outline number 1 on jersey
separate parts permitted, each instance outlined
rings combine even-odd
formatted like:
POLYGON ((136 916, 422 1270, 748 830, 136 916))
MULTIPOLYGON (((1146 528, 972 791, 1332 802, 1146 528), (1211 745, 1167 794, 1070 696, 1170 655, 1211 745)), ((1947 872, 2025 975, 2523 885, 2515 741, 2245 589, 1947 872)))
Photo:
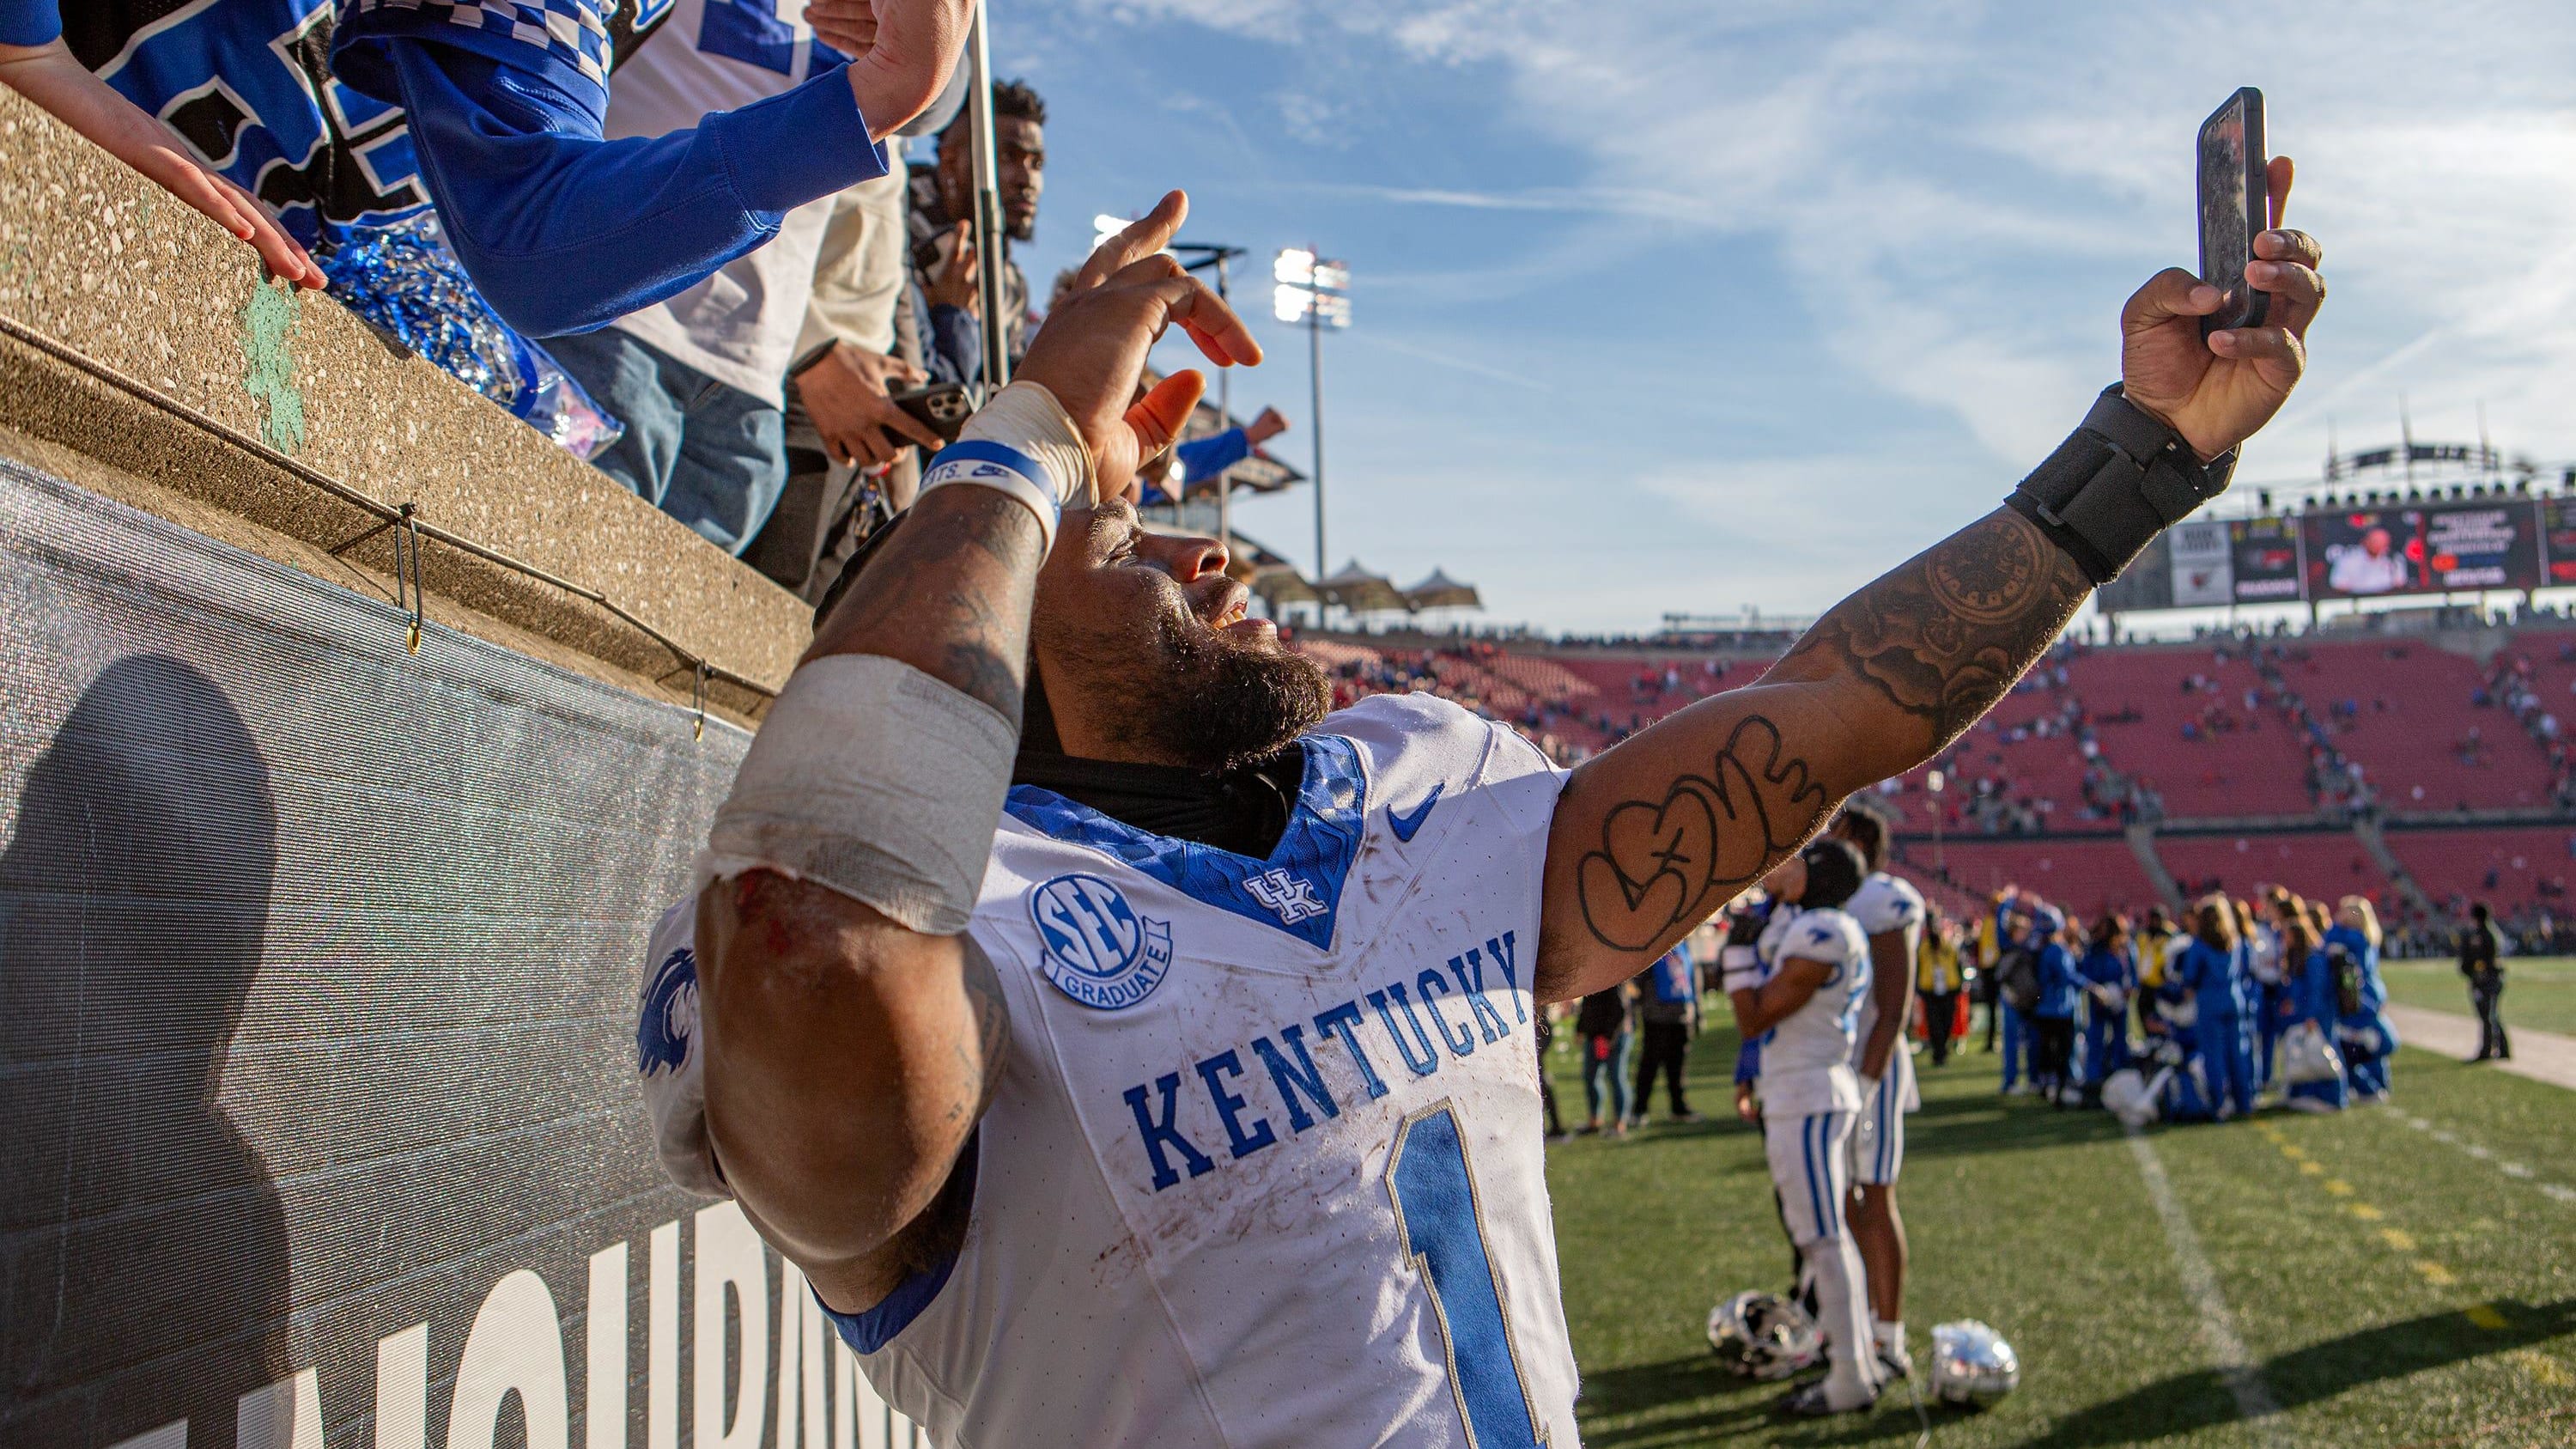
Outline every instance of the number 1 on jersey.
POLYGON ((1463 1417, 1478 1449, 1537 1449, 1545 1443, 1530 1407, 1482 1227, 1459 1122, 1452 1104, 1446 1101, 1407 1120, 1400 1128, 1389 1159, 1388 1180, 1404 1251, 1432 1293, 1463 1417))

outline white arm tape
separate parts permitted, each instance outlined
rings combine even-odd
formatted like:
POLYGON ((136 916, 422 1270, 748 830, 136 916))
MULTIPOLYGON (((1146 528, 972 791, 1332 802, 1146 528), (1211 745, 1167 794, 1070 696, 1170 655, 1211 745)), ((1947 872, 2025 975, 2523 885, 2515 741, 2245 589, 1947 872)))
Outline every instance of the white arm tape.
POLYGON ((700 872, 702 883, 759 867, 834 890, 877 909, 903 927, 928 934, 953 935, 965 929, 984 876, 1008 786, 1017 740, 1017 726, 991 707, 899 661, 875 655, 833 655, 798 667, 771 708, 740 767, 731 794, 717 812, 700 872))
POLYGON ((1045 546, 1051 549, 1062 507, 1092 505, 1095 501, 1095 476, 1091 456, 1072 420, 1048 388, 1024 380, 1007 385, 970 418, 957 441, 939 452, 924 471, 920 492, 957 484, 985 486, 1008 494, 1032 510, 1041 524, 1045 546))

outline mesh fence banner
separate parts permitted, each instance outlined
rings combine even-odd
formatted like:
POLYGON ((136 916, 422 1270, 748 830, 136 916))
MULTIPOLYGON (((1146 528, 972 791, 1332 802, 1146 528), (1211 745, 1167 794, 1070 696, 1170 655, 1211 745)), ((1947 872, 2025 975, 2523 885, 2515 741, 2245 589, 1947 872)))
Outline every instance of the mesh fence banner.
POLYGON ((676 894, 749 736, 571 673, 433 625, 408 654, 403 611, 0 460, 0 1229, 0 1445, 8 1449, 665 1449, 848 1449, 914 1442, 858 1377, 801 1285, 727 1204, 707 1204, 666 1184, 632 1080, 634 996, 650 921, 676 894))

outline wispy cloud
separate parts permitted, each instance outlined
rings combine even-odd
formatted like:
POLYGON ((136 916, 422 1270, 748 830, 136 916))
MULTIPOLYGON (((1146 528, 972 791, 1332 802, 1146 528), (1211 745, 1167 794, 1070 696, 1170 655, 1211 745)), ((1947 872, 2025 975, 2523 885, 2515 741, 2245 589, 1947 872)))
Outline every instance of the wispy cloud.
POLYGON ((1391 352, 1503 383, 1540 392, 1555 391, 1554 384, 1466 356, 1398 340, 1394 337, 1364 332, 1355 332, 1348 335, 1348 340, 1362 346, 1391 352))
MULTIPOLYGON (((2273 146, 2302 164, 2289 219, 2325 239, 2333 298, 2312 339, 2312 378, 2248 455, 2242 477, 2312 472, 2331 423, 2347 448, 2394 430, 2397 396, 2408 396, 2421 434, 2467 433, 2482 402, 2499 443, 2551 460, 2576 454, 2576 110, 2564 69, 2576 49, 2576 12, 2557 0, 2487 0, 2432 16, 2405 0, 2281 0, 2264 25, 2298 41, 2257 51, 2201 41, 2241 29, 2241 9, 2215 0, 2123 9, 1948 1, 1899 7, 1652 0, 1572 7, 1555 0, 1385 0, 1345 7, 1262 0, 1092 0, 1089 11, 1139 24, 1178 21, 1275 50, 1281 88, 1331 98, 1339 150, 1330 166, 1285 164, 1267 185, 1343 205, 1374 204, 1392 231, 1450 227, 1451 255, 1362 277, 1461 314, 1422 362, 1507 372, 1525 388, 1576 384, 1624 347, 1641 368, 1758 371, 1784 350, 1816 361, 1777 381, 1785 417, 1815 439, 1811 456, 1737 468, 1699 461, 1726 441, 1678 428, 1631 483, 1703 524, 1790 528, 1817 495, 1784 479, 1854 478, 1833 552, 1814 555, 1801 578, 1841 588, 1918 541, 1865 491, 1895 457, 1923 460, 1910 476, 1976 496, 2040 456, 2116 369, 2116 312, 2127 292, 2161 266, 2192 261, 2190 138, 2210 106, 2248 80, 2267 90, 2273 146), (1533 349, 1502 365, 1473 349, 1474 325, 1523 327, 1560 309, 1562 383, 1533 349), (1595 302, 1641 287, 1669 294, 1675 335, 1604 334, 1595 302), (1703 275, 1681 260, 1697 250, 1733 270, 1703 275), (1374 119, 1384 144, 1347 146, 1374 119), (1731 328, 1750 309, 1761 330, 1731 328)), ((1404 355, 1423 341, 1371 332, 1371 346, 1404 355)), ((1623 423, 1624 442, 1653 447, 1651 420, 1623 423)), ((1531 597, 1571 598, 1560 580, 1528 581, 1531 597)))

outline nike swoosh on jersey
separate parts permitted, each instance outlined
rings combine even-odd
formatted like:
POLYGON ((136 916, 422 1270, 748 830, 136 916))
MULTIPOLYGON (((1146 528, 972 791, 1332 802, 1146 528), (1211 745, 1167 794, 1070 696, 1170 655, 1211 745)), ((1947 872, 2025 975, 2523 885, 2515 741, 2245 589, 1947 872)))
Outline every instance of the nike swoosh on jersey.
POLYGON ((1399 814, 1391 803, 1387 808, 1388 824, 1400 842, 1408 843, 1413 839, 1442 794, 1446 783, 1435 783, 1426 797, 1408 814, 1399 814))

